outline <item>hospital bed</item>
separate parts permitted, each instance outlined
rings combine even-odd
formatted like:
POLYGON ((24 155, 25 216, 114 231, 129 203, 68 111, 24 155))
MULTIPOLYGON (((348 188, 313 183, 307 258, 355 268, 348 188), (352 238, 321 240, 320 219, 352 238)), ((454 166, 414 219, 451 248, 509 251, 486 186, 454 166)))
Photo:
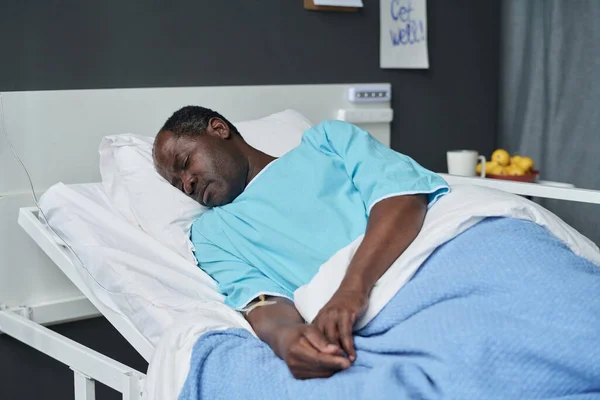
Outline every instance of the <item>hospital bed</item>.
MULTIPOLYGON (((107 304, 107 300, 99 297, 88 280, 84 279, 71 252, 60 242, 44 223, 35 207, 19 207, 18 224, 47 256, 74 285, 79 290, 77 295, 46 302, 1 305, 3 299, 0 291, 0 332, 9 335, 68 366, 74 371, 75 389, 75 399, 80 400, 95 399, 94 381, 101 382, 121 393, 124 399, 132 400, 145 398, 143 393, 145 374, 101 354, 48 329, 45 325, 68 322, 103 315, 137 351, 146 360, 150 362, 156 343, 149 339, 150 334, 146 333, 126 315, 115 311, 107 304)), ((442 174, 449 184, 470 184, 491 187, 526 196, 566 200, 574 202, 600 204, 600 191, 544 185, 461 177, 442 174)), ((102 200, 102 185, 98 183, 79 184, 65 185, 65 189, 84 199, 95 202, 99 211, 103 206, 108 214, 112 211, 102 200)), ((336 109, 354 106, 346 103, 333 105, 329 112, 330 116, 312 112, 309 107, 303 107, 304 100, 290 106, 305 112, 313 120, 329 118, 336 109)), ((374 128, 380 135, 379 140, 389 145, 389 120, 374 128)), ((327 89, 334 93, 332 103, 339 102, 340 95, 348 89, 348 85, 332 85, 327 89)), ((250 97, 263 95, 265 89, 249 88, 244 96, 250 97)), ((289 88, 281 88, 279 102, 285 97, 289 102, 289 88)), ((275 109, 266 107, 253 112, 257 115, 263 115, 275 109)), ((306 90, 310 93, 310 88, 295 88, 300 91, 306 90)))

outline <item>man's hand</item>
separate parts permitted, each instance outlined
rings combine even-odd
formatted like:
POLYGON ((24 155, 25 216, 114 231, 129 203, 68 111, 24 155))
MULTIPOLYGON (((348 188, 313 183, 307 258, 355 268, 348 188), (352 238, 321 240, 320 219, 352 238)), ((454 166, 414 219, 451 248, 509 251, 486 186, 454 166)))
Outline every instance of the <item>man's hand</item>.
POLYGON ((347 355, 352 363, 356 358, 356 353, 353 340, 352 331, 355 322, 367 308, 368 302, 368 293, 365 289, 355 288, 346 288, 341 286, 332 297, 328 303, 322 308, 313 321, 313 325, 317 327, 327 338, 329 342, 340 346, 347 355))
POLYGON ((350 361, 344 357, 342 349, 338 345, 330 343, 322 332, 314 326, 306 324, 292 302, 285 298, 271 296, 268 300, 275 301, 275 304, 259 307, 246 314, 246 318, 253 328, 258 336, 270 346, 277 356, 285 361, 292 374, 299 379, 305 379, 331 376, 335 373, 350 366, 350 361))
POLYGON ((350 365, 350 361, 344 357, 340 348, 336 345, 330 344, 322 333, 316 327, 302 323, 284 327, 280 330, 277 342, 277 352, 286 363, 293 376, 298 379, 321 378, 329 377, 341 370, 347 369, 350 365))

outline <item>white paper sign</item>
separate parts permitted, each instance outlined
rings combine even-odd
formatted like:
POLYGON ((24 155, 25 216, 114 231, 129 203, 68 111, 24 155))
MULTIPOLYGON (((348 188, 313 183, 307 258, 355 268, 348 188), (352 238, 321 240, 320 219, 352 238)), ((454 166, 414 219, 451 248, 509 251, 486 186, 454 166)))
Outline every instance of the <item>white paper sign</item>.
POLYGON ((380 68, 429 68, 427 37, 427 27, 426 0, 381 0, 380 10, 381 14, 380 53, 380 68))

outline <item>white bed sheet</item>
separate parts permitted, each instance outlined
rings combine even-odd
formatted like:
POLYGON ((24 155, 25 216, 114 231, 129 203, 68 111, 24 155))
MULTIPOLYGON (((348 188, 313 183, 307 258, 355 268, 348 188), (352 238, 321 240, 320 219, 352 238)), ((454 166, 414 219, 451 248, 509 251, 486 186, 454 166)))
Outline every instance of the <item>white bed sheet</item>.
POLYGON ((101 184, 66 185, 59 183, 48 189, 40 199, 40 205, 53 229, 71 246, 83 263, 84 267, 73 257, 81 277, 93 293, 104 305, 127 319, 155 348, 165 331, 174 324, 194 321, 195 331, 200 333, 212 330, 241 327, 251 331, 250 326, 241 315, 223 304, 223 296, 216 291, 214 281, 196 266, 113 212, 101 184))

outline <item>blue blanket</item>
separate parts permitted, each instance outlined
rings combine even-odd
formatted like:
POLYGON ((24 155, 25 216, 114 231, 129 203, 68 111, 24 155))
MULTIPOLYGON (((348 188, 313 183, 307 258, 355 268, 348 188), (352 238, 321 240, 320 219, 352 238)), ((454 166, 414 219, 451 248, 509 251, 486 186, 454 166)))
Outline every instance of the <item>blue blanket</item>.
POLYGON ((576 255, 542 228, 530 222, 507 219, 487 219, 439 248, 373 321, 356 334, 357 359, 352 367, 327 379, 294 380, 284 363, 263 343, 241 329, 209 333, 200 338, 194 348, 189 374, 179 399, 199 400, 204 399, 344 399, 396 399, 600 399, 600 269, 576 255))

